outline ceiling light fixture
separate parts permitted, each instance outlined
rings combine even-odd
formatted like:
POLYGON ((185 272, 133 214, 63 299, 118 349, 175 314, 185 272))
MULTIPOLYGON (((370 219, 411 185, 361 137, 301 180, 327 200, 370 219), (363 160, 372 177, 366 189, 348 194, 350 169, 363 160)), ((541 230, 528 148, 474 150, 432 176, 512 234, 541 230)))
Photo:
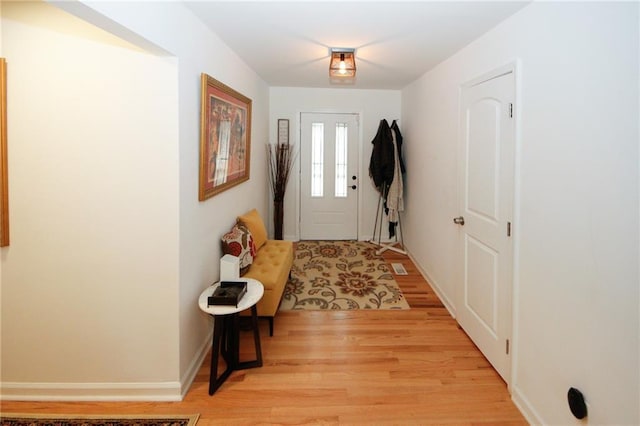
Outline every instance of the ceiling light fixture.
POLYGON ((344 78, 355 77, 356 70, 355 59, 355 49, 343 48, 331 48, 331 57, 329 71, 330 78, 344 78))

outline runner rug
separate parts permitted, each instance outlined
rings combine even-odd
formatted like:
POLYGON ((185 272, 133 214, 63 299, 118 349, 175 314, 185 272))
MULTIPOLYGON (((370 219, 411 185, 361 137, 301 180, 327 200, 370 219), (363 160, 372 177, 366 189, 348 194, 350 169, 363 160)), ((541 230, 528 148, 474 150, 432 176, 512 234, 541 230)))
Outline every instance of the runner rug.
POLYGON ((302 241, 296 244, 291 276, 284 290, 280 310, 322 310, 385 309, 410 309, 391 272, 391 268, 376 251, 379 247, 370 242, 347 241, 302 241))
POLYGON ((199 415, 91 415, 45 414, 30 414, 0 413, 0 424, 3 426, 195 426, 199 415))

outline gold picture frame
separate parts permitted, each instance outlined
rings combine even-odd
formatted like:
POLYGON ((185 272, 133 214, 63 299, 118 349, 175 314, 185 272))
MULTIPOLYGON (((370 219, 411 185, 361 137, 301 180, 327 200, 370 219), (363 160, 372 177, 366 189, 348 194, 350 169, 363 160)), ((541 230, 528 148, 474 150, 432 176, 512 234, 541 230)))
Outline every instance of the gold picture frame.
POLYGON ((202 72, 201 81, 202 88, 201 105, 200 166, 199 191, 199 200, 203 201, 217 194, 248 180, 250 176, 251 116, 252 100, 202 72))
POLYGON ((8 246, 10 241, 9 234, 8 183, 8 168, 7 163, 8 159, 7 146, 7 68, 5 58, 0 58, 0 176, 1 180, 0 185, 0 247, 8 246))

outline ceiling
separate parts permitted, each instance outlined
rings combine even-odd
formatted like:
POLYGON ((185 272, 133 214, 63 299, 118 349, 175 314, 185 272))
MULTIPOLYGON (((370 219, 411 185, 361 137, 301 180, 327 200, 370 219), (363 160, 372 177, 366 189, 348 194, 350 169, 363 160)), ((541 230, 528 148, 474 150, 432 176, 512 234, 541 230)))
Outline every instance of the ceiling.
POLYGON ((310 87, 347 87, 365 89, 401 89, 475 39, 526 5, 528 1, 323 1, 194 1, 184 0, 185 4, 213 31, 271 86, 310 87), (357 72, 355 80, 340 84, 331 83, 328 75, 330 47, 355 48, 357 72))

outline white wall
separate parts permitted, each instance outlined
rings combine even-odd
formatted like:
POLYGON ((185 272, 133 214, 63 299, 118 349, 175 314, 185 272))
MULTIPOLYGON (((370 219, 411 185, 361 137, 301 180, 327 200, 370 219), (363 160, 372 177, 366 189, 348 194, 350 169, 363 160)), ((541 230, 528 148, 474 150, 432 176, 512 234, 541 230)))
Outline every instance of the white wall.
POLYGON ((126 38, 176 56, 178 61, 179 121, 178 161, 179 165, 179 226, 177 230, 179 241, 179 286, 175 295, 179 310, 180 362, 180 377, 184 394, 208 349, 207 345, 211 332, 211 321, 197 307, 197 298, 203 289, 218 279, 220 251, 220 237, 234 224, 236 216, 256 207, 264 217, 267 213, 266 153, 259 142, 268 131, 268 86, 245 63, 183 5, 178 2, 133 3, 129 2, 86 2, 86 5, 61 1, 60 5, 126 38), (252 135, 250 180, 203 202, 198 201, 200 117, 200 75, 204 72, 252 99, 252 135))
POLYGON ((179 64, 179 119, 180 123, 179 160, 180 174, 179 195, 180 217, 179 233, 180 243, 180 284, 179 288, 180 318, 180 369, 183 380, 196 374, 201 359, 194 357, 194 353, 206 354, 207 347, 203 346, 211 332, 210 320, 197 309, 197 298, 203 289, 218 279, 220 251, 220 237, 231 228, 237 216, 254 207, 265 217, 267 213, 266 153, 261 143, 268 132, 268 86, 216 36, 209 31, 189 10, 177 2, 157 3, 152 4, 120 2, 112 3, 98 2, 92 4, 92 8, 166 50, 177 56, 179 64), (203 202, 198 201, 200 117, 200 75, 202 71, 252 99, 252 135, 250 180, 203 202))
MULTIPOLYGON (((76 44, 82 44, 87 36, 69 28, 63 41, 53 36, 46 57, 59 53, 66 61, 63 87, 78 86, 73 96, 57 93, 58 87, 46 87, 45 92, 56 90, 55 104, 42 102, 42 117, 54 110, 68 121, 81 111, 88 121, 73 119, 55 133, 65 144, 72 134, 76 143, 64 154, 71 166, 61 195, 59 178, 46 185, 30 170, 23 170, 30 188, 40 188, 38 194, 68 207, 61 213, 73 214, 60 230, 44 209, 50 206, 23 190, 25 209, 41 209, 44 223, 30 231, 41 238, 24 249, 24 262, 15 274, 25 272, 27 261, 32 269, 41 269, 41 263, 56 268, 57 280, 68 287, 80 286, 76 271, 100 273, 97 297, 69 298, 67 294, 46 290, 61 301, 66 316, 83 319, 73 327, 82 330, 82 336, 63 334, 73 357, 84 358, 77 370, 59 353, 60 371, 52 375, 46 367, 33 370, 34 360, 5 368, 5 360, 22 357, 38 341, 31 338, 23 349, 7 348, 8 334, 23 336, 23 309, 45 284, 28 276, 20 278, 36 288, 25 295, 26 285, 7 283, 9 263, 7 253, 28 242, 20 238, 20 223, 15 223, 13 211, 21 207, 17 189, 12 191, 12 247, 2 251, 3 393, 10 376, 24 387, 33 382, 56 382, 62 389, 71 381, 90 388, 97 381, 123 380, 134 388, 143 387, 138 398, 159 399, 153 392, 175 399, 185 393, 208 348, 212 321, 197 308, 197 297, 203 289, 218 278, 219 237, 231 227, 237 215, 253 207, 267 213, 266 157, 261 143, 252 144, 250 180, 204 202, 198 202, 198 167, 200 119, 200 74, 204 72, 253 99, 252 139, 260 141, 268 132, 268 88, 264 82, 180 3, 59 2, 60 7, 127 40, 166 57, 155 57, 137 51, 147 62, 140 71, 137 56, 109 55, 108 46, 91 46, 91 54, 78 56, 76 44), (95 170, 110 169, 110 174, 93 173, 94 179, 84 182, 88 158, 104 152, 106 141, 124 146, 95 170), (47 235, 58 233, 65 236, 64 250, 53 243, 58 256, 46 258, 36 247, 47 235), (97 349, 84 347, 85 334, 105 346, 101 376, 84 373, 95 368, 97 349), (86 56, 104 68, 78 74, 86 56), (106 311, 105 318, 88 319, 100 323, 101 328, 87 326, 86 317, 95 312, 106 311), (109 236, 110 245, 86 238, 98 231, 109 236), (80 266, 69 253, 69 248, 90 258, 80 266), (97 98, 112 115, 93 114, 97 98), (100 137, 99 149, 90 150, 80 143, 100 137), (102 215, 100 221, 84 219, 84 211, 102 215), (136 322, 149 323, 149 330, 137 333, 136 322), (94 96, 92 91, 104 86, 108 96, 94 96), (139 114, 130 116, 130 104, 139 105, 139 114), (135 299, 122 297, 140 287, 135 299), (104 259, 105 252, 113 251, 116 260, 104 259), (116 174, 119 191, 112 187, 112 174, 116 174), (162 156, 160 161, 150 162, 150 153, 162 156), (7 301, 8 289, 15 289, 15 297, 7 301), (136 334, 133 346, 125 336, 131 333, 136 334), (109 85, 114 66, 116 87, 109 85), (118 193, 106 198, 105 190, 118 193), (84 242, 81 247, 69 234, 84 242), (139 345, 149 349, 136 351, 139 345), (98 306, 84 303, 89 299, 98 306)), ((28 70, 29 81, 11 81, 12 86, 30 86, 34 80, 48 81, 41 75, 52 66, 48 63, 28 70)), ((26 69, 40 53, 40 45, 22 46, 10 55, 24 57, 26 69)), ((25 111, 18 114, 11 105, 13 120, 33 120, 32 103, 43 96, 24 97, 25 111)), ((23 40, 8 35, 3 9, 3 53, 9 58, 8 39, 16 46, 23 40)), ((38 336, 52 334, 52 340, 62 333, 48 323, 38 322, 38 336)), ((106 382, 107 398, 136 398, 106 382)), ((40 32, 48 17, 25 33, 40 32)), ((17 165, 10 172, 10 182, 19 181, 17 165)), ((92 399, 102 391, 91 389, 83 394, 92 399)), ((111 44, 123 44, 112 36, 111 44)), ((75 395, 56 396, 75 400, 75 395)), ((22 226, 31 227, 25 216, 22 226)), ((48 164, 44 159, 33 167, 48 164)))
POLYGON ((127 386, 131 381, 179 391, 177 306, 175 299, 178 272, 177 205, 177 69, 173 58, 152 56, 45 3, 4 3, 2 11, 2 48, 8 64, 8 124, 11 246, 2 249, 2 394, 47 395, 50 387, 76 394, 101 393, 100 386, 107 385, 124 392, 138 393, 127 386))
POLYGON ((515 239, 516 255, 514 310, 514 373, 511 386, 514 398, 532 422, 547 424, 580 424, 570 415, 565 396, 571 385, 582 390, 590 407, 589 424, 640 424, 639 359, 639 232, 638 27, 638 3, 558 3, 532 3, 403 90, 402 109, 406 145, 407 187, 406 240, 412 255, 455 311, 454 291, 457 284, 457 230, 451 219, 457 215, 457 189, 458 95, 461 84, 519 58, 519 94, 516 106, 519 122, 515 239))
MULTIPOLYGON (((360 149, 359 172, 358 238, 363 241, 371 238, 375 222, 376 209, 379 196, 369 176, 368 170, 372 147, 371 142, 377 131, 380 120, 385 119, 391 124, 393 120, 397 119, 402 133, 402 122, 400 115, 400 91, 386 90, 323 89, 306 88, 272 87, 270 91, 270 138, 262 143, 277 143, 277 119, 289 119, 290 127, 290 142, 296 145, 299 160, 300 126, 300 112, 358 113, 361 118, 360 125, 361 145, 360 149)), ((284 238, 295 240, 299 238, 299 224, 297 219, 299 215, 299 161, 296 161, 285 196, 284 238)), ((382 240, 388 239, 386 220, 383 227, 382 240)), ((273 231, 273 225, 271 220, 268 225, 273 231)))

